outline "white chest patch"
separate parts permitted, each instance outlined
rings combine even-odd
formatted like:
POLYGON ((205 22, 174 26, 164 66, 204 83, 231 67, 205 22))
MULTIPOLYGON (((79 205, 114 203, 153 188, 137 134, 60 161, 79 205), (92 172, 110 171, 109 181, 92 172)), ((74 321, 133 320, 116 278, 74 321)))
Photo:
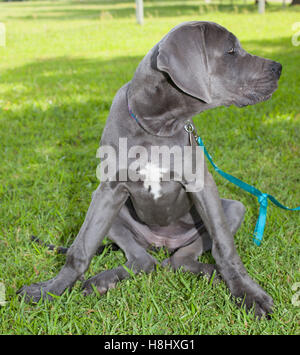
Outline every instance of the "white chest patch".
POLYGON ((167 169, 161 168, 153 164, 148 162, 145 166, 145 167, 140 170, 140 174, 144 176, 143 180, 145 189, 150 190, 154 197, 154 199, 158 199, 161 195, 161 180, 164 173, 167 172, 167 169))

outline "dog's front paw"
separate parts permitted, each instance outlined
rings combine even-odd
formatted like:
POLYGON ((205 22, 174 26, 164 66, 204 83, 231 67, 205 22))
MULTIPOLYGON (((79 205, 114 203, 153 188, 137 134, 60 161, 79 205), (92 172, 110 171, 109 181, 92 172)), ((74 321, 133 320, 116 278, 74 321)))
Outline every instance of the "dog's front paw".
POLYGON ((253 306, 254 308, 255 316, 259 318, 265 317, 269 318, 272 312, 273 306, 273 300, 270 295, 269 295, 255 282, 252 279, 248 278, 245 280, 240 280, 235 282, 234 286, 231 290, 232 295, 236 298, 237 304, 242 307, 246 307, 247 311, 251 310, 253 306))
POLYGON ((32 302, 37 303, 41 298, 44 300, 52 300, 57 296, 62 295, 64 291, 68 288, 72 288, 73 284, 76 282, 76 278, 71 278, 73 279, 68 278, 65 273, 64 278, 59 275, 47 281, 43 282, 35 283, 28 286, 24 286, 16 292, 22 296, 26 295, 25 296, 25 302, 32 302))
POLYGON ((25 285, 20 289, 16 293, 22 296, 25 295, 25 301, 28 302, 32 302, 37 303, 41 298, 49 300, 53 300, 53 298, 50 294, 56 294, 54 289, 53 288, 53 279, 50 280, 45 282, 42 282, 36 283, 29 285, 30 286, 25 285))

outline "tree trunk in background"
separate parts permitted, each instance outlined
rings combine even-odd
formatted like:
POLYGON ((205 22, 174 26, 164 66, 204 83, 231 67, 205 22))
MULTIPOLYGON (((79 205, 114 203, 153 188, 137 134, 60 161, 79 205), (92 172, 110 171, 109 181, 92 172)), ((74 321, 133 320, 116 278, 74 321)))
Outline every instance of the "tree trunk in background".
POLYGON ((136 0, 136 15, 137 23, 141 25, 143 25, 144 19, 144 13, 143 0, 136 0))
POLYGON ((300 5, 300 0, 293 0, 291 4, 289 5, 300 5))
POLYGON ((265 13, 265 7, 266 3, 265 0, 258 0, 258 12, 261 14, 265 13))

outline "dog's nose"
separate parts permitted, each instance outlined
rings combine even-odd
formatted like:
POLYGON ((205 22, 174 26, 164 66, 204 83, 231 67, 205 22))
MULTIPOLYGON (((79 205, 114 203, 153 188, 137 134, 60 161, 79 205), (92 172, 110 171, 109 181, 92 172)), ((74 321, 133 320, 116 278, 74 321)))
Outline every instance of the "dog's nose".
POLYGON ((277 62, 273 62, 271 66, 271 70, 274 75, 275 75, 277 79, 279 79, 282 71, 282 66, 281 64, 277 62))

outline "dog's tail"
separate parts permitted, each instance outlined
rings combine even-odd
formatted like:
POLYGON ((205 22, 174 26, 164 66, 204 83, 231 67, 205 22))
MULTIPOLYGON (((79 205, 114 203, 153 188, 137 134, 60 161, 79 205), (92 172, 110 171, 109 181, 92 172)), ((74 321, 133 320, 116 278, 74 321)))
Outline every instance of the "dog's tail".
MULTIPOLYGON (((37 237, 35 236, 31 236, 31 241, 39 244, 40 245, 47 247, 49 250, 53 250, 57 252, 59 254, 66 254, 69 248, 60 246, 56 246, 52 244, 48 244, 42 241, 37 237)), ((109 251, 115 251, 120 249, 118 245, 114 243, 108 243, 110 244, 102 245, 97 249, 96 254, 97 255, 101 255, 103 252, 105 248, 109 248, 109 251)))

